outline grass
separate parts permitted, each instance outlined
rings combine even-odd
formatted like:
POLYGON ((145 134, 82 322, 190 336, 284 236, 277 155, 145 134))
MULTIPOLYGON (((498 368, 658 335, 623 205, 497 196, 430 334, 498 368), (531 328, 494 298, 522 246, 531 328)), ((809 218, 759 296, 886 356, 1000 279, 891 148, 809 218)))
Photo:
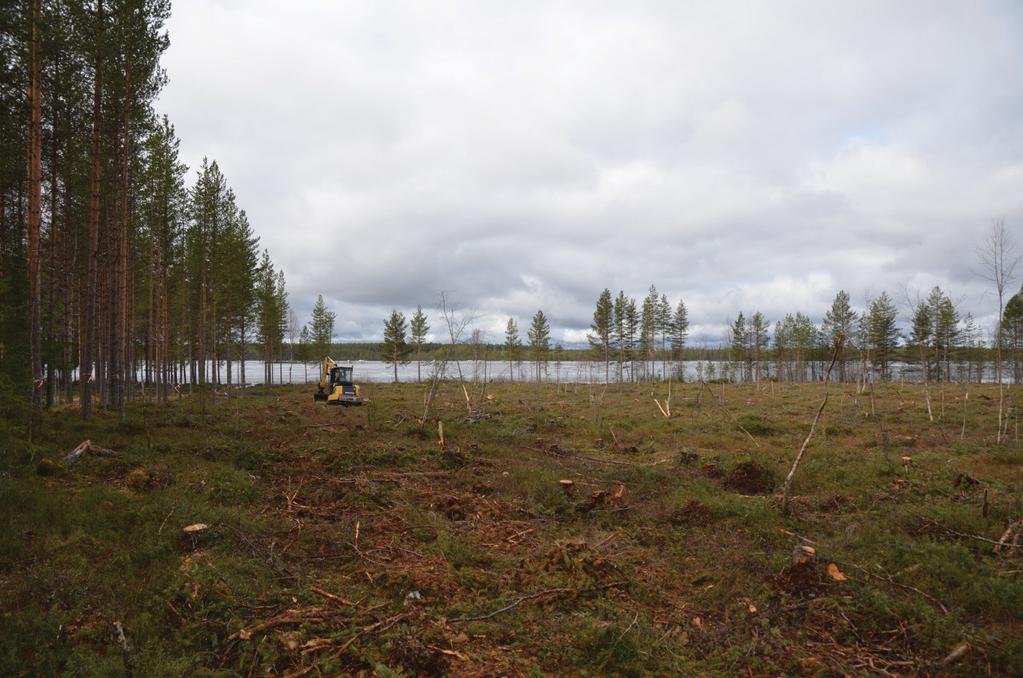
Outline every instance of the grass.
POLYGON ((161 407, 141 404, 82 423, 70 409, 47 412, 32 443, 7 426, 0 467, 0 612, 0 675, 264 675, 360 673, 367 675, 651 675, 809 675, 931 672, 962 641, 972 648, 947 673, 1023 673, 1023 555, 994 555, 993 545, 1010 521, 1023 517, 1023 456, 1015 440, 994 444, 997 408, 994 390, 972 387, 961 441, 961 403, 946 395, 946 420, 930 423, 920 390, 910 387, 880 387, 871 406, 851 385, 833 387, 831 402, 793 485, 792 511, 783 514, 776 494, 823 393, 820 385, 714 386, 713 393, 675 384, 671 418, 662 417, 652 400, 667 396, 662 385, 576 386, 494 385, 476 415, 469 418, 460 386, 444 385, 435 411, 444 424, 446 449, 439 449, 432 420, 420 436, 417 423, 424 386, 370 385, 367 407, 346 409, 317 405, 302 387, 269 388, 211 406, 204 426, 192 398, 161 407), (119 452, 116 457, 87 457, 68 470, 62 457, 85 438, 119 452), (793 566, 793 550, 810 539, 819 557, 805 566, 793 566), (210 527, 190 537, 181 528, 200 521, 210 527), (832 563, 847 577, 839 582, 825 572, 832 563), (117 637, 115 621, 125 630, 127 649, 117 637))

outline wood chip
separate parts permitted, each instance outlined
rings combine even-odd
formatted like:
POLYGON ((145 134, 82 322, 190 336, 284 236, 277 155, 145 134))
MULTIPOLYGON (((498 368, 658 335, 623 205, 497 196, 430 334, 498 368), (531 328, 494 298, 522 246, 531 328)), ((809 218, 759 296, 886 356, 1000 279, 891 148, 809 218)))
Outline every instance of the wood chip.
POLYGON ((840 582, 846 581, 847 577, 841 572, 835 563, 830 563, 826 569, 828 575, 834 580, 840 582))

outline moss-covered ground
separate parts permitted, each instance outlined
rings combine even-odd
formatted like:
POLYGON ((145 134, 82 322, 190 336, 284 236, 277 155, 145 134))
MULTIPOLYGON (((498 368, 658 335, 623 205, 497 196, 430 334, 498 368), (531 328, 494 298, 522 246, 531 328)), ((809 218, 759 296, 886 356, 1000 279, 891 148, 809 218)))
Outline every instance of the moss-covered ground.
POLYGON ((1023 553, 994 544, 1023 513, 1023 459, 1012 409, 1003 443, 996 444, 998 393, 994 387, 931 386, 935 422, 929 420, 921 387, 889 385, 858 395, 855 385, 832 385, 830 400, 794 481, 787 513, 777 493, 824 394, 822 384, 673 385, 669 418, 662 415, 668 384, 604 386, 512 384, 462 386, 442 384, 430 420, 419 430, 427 385, 370 385, 368 406, 345 409, 314 403, 310 387, 262 388, 208 405, 205 423, 194 395, 163 406, 142 403, 83 422, 72 408, 44 413, 33 441, 11 434, 0 452, 0 674, 61 676, 440 675, 1023 675, 1023 553), (88 455, 68 468, 63 457, 85 439, 118 453, 110 457, 88 455), (208 526, 188 535, 182 529, 198 522, 208 526), (437 420, 443 421, 445 446, 439 444, 437 420))

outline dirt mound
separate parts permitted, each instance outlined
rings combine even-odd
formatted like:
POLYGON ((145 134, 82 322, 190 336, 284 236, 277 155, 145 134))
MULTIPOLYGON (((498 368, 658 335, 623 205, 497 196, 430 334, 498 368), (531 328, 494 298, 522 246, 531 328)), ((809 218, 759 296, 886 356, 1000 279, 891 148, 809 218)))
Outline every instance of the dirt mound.
POLYGON ((696 500, 689 500, 686 504, 673 511, 669 519, 671 523, 676 526, 681 526, 704 525, 713 521, 713 512, 704 504, 696 500))
POLYGON ((773 473, 768 469, 754 461, 746 461, 735 466, 721 484, 726 488, 744 494, 764 494, 772 491, 775 483, 773 473))
POLYGON ((817 563, 813 561, 795 563, 775 577, 775 584, 779 590, 792 595, 803 596, 814 596, 828 588, 830 583, 826 576, 817 563))
POLYGON ((449 671, 449 659, 442 653, 427 646, 421 641, 414 637, 408 636, 399 639, 394 643, 390 655, 391 662, 400 666, 406 670, 412 675, 423 676, 443 676, 449 671))
POLYGON ((681 465, 689 465, 693 464, 699 460, 699 455, 695 453, 685 450, 682 451, 677 454, 677 463, 681 465))
POLYGON ((710 462, 702 465, 701 471, 706 477, 715 479, 723 477, 724 473, 722 469, 715 463, 710 462))
POLYGON ((436 510, 444 515, 451 521, 462 521, 475 512, 473 503, 470 497, 460 496, 452 496, 439 499, 433 505, 436 510))

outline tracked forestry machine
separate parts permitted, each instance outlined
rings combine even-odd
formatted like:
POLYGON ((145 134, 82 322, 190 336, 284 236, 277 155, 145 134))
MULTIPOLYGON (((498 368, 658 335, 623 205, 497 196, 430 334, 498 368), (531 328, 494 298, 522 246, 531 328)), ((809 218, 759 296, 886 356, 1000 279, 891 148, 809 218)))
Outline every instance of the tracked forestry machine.
POLYGON ((318 389, 314 395, 315 401, 323 401, 329 404, 348 406, 359 405, 365 403, 360 393, 360 386, 353 382, 353 366, 339 366, 331 357, 325 357, 322 362, 321 373, 318 389))

